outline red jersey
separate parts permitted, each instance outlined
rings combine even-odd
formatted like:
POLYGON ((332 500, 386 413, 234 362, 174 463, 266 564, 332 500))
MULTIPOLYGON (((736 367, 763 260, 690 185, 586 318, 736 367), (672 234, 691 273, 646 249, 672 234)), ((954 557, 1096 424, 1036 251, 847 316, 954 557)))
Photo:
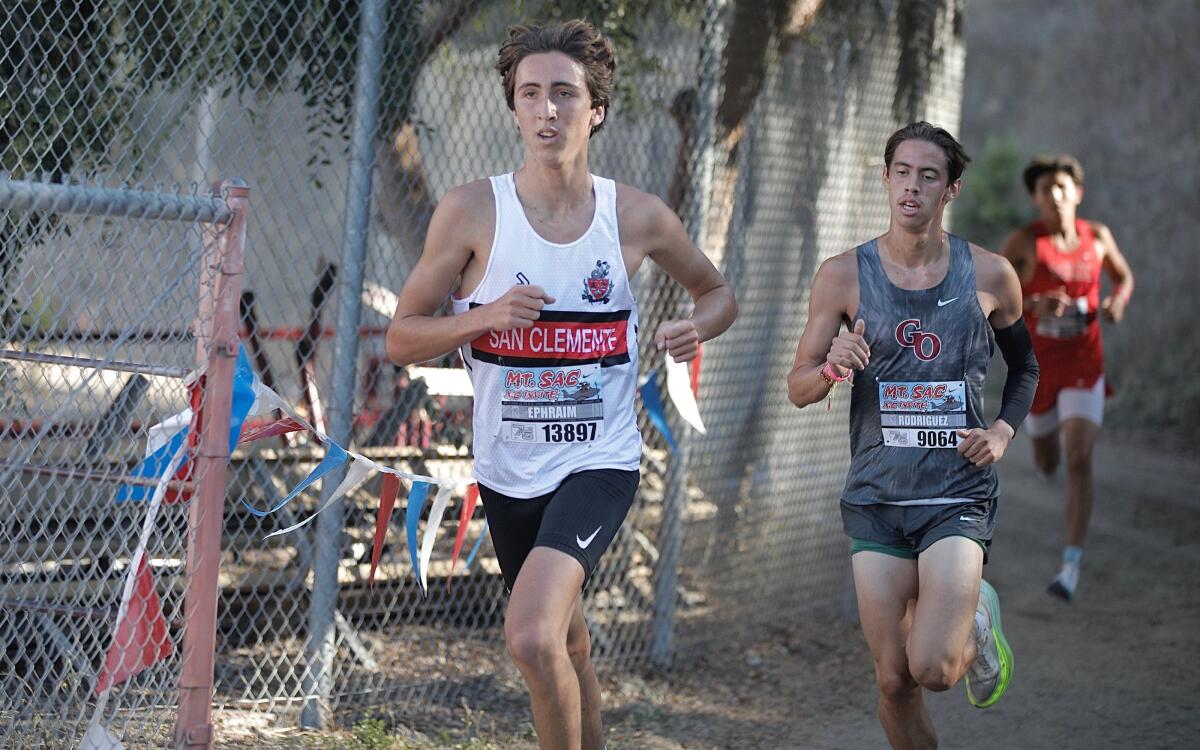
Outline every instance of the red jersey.
POLYGON ((1025 311, 1025 319, 1030 332, 1044 383, 1061 388, 1091 388, 1103 373, 1103 351, 1098 314, 1100 299, 1102 257, 1096 246, 1094 231, 1089 223, 1081 219, 1075 219, 1079 242, 1075 249, 1064 251, 1056 245, 1042 220, 1033 224, 1036 248, 1036 265, 1033 277, 1023 288, 1024 296, 1061 290, 1072 299, 1062 317, 1040 319, 1031 311, 1025 311))

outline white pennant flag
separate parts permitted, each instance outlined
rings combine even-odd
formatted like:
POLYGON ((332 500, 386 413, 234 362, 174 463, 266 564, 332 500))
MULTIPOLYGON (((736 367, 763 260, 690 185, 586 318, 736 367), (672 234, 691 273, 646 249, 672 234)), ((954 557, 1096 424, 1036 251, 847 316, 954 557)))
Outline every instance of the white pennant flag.
POLYGON ((691 386, 688 362, 676 362, 669 352, 665 352, 665 365, 668 394, 682 418, 702 434, 706 434, 706 429, 702 421, 694 393, 691 386))
POLYGON ((90 725, 82 740, 78 750, 124 750, 122 743, 104 727, 98 723, 90 725))
POLYGON ((422 589, 427 592, 427 577, 429 563, 436 535, 445 511, 450 502, 452 490, 456 487, 456 482, 440 482, 437 495, 430 511, 419 554, 419 576, 422 589))
POLYGON ((380 468, 375 463, 356 453, 349 451, 350 461, 350 466, 344 479, 337 487, 326 503, 319 508, 316 512, 303 520, 289 527, 277 530, 267 535, 265 539, 285 534, 305 526, 331 505, 339 499, 362 483, 371 473, 380 468))

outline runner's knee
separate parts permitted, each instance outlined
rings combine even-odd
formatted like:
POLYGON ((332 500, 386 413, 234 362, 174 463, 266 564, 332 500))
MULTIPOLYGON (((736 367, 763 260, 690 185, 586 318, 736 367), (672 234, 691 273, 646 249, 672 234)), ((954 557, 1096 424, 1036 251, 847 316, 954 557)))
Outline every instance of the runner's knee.
POLYGON ((876 679, 879 691, 882 697, 890 701, 901 701, 909 699, 915 690, 919 690, 919 686, 907 669, 901 668, 897 669, 887 667, 876 663, 876 679))
POLYGON ((910 660, 910 670, 912 678, 921 686, 932 691, 939 692, 951 689, 961 675, 957 660, 945 658, 921 658, 916 660, 910 660))
POLYGON ((1072 474, 1079 475, 1085 474, 1090 471, 1092 462, 1092 446, 1072 445, 1068 444, 1066 452, 1066 461, 1068 472, 1072 474))
POLYGON ((517 624, 507 623, 505 629, 505 636, 509 654, 521 671, 530 670, 537 672, 544 670, 548 665, 566 653, 566 642, 558 629, 547 624, 535 622, 517 624))

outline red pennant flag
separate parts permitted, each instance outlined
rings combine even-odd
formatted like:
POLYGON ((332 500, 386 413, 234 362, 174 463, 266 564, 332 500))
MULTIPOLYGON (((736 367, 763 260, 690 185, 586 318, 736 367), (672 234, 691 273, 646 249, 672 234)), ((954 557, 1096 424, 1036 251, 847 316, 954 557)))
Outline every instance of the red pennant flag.
POLYGON ((304 425, 289 417, 264 424, 252 426, 247 423, 239 438, 239 443, 246 443, 275 436, 307 429, 304 425))
POLYGON ((383 473, 380 503, 377 514, 369 577, 369 586, 373 590, 373 583, 393 509, 397 498, 400 485, 400 480, 398 476, 387 472, 383 473))
MULTIPOLYGON (((171 480, 179 482, 187 482, 192 480, 194 460, 203 428, 203 399, 205 388, 206 376, 202 373, 198 379, 189 386, 189 402, 193 412, 191 421, 188 428, 187 443, 187 460, 176 472, 171 480)), ((190 491, 168 487, 163 499, 163 504, 176 504, 188 501, 190 497, 190 491)))
POLYGON ((173 653, 173 643, 167 632, 167 625, 156 590, 153 578, 143 554, 135 576, 134 588, 123 619, 117 625, 116 632, 105 659, 96 688, 98 694, 125 680, 173 653))
POLYGON ((703 352, 703 343, 697 344, 697 352, 695 357, 690 363, 690 369, 691 385, 694 395, 698 400, 698 394, 702 356, 703 352))
POLYGON ((479 496, 478 484, 474 483, 468 486, 461 512, 456 539, 452 555, 450 574, 447 578, 447 592, 449 590, 454 571, 464 540, 467 527, 475 509, 479 496))

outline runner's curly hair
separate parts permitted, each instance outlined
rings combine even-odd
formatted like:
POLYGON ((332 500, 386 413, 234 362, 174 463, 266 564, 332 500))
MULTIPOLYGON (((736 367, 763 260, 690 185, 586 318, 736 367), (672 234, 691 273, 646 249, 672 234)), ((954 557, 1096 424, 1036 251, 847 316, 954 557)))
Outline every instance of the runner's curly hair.
MULTIPOLYGON (((506 41, 500 46, 496 68, 501 77, 507 104, 510 110, 515 110, 515 78, 518 65, 527 55, 559 51, 579 62, 584 69, 588 92, 591 98, 591 106, 608 108, 613 89, 613 78, 616 62, 612 42, 589 22, 581 19, 573 19, 568 21, 540 26, 515 25, 508 28, 506 41)), ((591 130, 592 136, 604 126, 602 122, 591 130)))

